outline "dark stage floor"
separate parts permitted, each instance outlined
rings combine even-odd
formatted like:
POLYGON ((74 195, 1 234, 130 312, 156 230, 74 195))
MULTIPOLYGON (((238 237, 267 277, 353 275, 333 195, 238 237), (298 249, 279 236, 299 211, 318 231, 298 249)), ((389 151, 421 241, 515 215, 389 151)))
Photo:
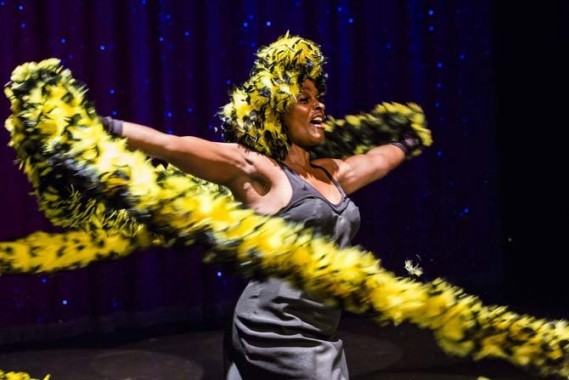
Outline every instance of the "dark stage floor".
MULTIPOLYGON (((29 344, 23 347, 0 347, 0 368, 6 370, 26 370, 34 376, 38 377, 48 373, 52 375, 51 380, 184 380, 197 379, 210 380, 223 378, 222 331, 218 329, 207 331, 192 332, 180 327, 177 333, 174 329, 158 332, 149 330, 101 336, 76 338, 59 342, 29 344)), ((435 344, 429 331, 424 331, 408 325, 387 328, 379 327, 368 319, 348 315, 342 320, 341 333, 344 340, 351 378, 355 380, 480 380, 484 379, 499 380, 537 379, 505 362, 496 360, 485 360, 477 362, 445 356, 435 344)))

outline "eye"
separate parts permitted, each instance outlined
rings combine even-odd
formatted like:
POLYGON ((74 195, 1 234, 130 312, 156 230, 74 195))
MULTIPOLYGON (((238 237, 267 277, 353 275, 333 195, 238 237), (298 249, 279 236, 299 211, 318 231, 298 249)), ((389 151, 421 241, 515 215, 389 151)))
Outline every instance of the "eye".
POLYGON ((305 96, 300 96, 297 101, 299 103, 307 103, 309 102, 309 98, 305 96))

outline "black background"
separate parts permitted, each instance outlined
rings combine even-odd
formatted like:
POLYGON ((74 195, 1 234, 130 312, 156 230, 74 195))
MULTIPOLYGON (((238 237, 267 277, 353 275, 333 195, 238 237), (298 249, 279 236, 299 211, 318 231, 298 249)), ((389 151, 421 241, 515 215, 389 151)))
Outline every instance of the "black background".
POLYGON ((517 4, 508 6, 501 1, 495 13, 498 75, 498 113, 500 172, 500 191, 504 237, 505 271, 505 290, 510 302, 525 311, 540 312, 566 317, 569 307, 567 261, 569 234, 568 168, 569 158, 568 134, 569 122, 569 97, 567 93, 567 59, 562 59, 569 45, 567 41, 568 2, 545 1, 540 3, 517 4))

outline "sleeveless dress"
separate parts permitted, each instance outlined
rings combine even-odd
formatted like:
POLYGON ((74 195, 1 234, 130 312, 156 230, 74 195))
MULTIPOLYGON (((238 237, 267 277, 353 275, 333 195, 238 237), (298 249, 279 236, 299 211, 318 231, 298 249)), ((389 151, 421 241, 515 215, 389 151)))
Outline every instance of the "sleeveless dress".
MULTIPOLYGON (((349 378, 342 341, 335 336, 341 314, 339 309, 324 305, 321 301, 311 298, 288 283, 274 277, 261 280, 251 280, 245 288, 238 301, 234 312, 231 339, 230 355, 232 362, 227 374, 226 380, 251 379, 295 379, 344 380, 349 378)), ((326 173, 341 194, 341 201, 337 204, 332 203, 300 176, 283 164, 281 165, 292 186, 292 197, 289 203, 275 215, 293 222, 303 222, 305 226, 315 228, 318 232, 328 235, 341 247, 348 246, 359 227, 360 219, 359 209, 346 195, 340 186, 324 168, 313 165, 326 173)))

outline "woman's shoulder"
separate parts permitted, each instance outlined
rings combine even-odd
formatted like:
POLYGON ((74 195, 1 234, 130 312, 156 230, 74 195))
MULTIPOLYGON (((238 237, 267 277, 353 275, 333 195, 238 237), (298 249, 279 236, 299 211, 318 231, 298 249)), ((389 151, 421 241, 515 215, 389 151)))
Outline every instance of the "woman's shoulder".
POLYGON ((319 166, 323 168, 327 171, 337 180, 341 174, 343 167, 343 160, 331 158, 319 158, 311 161, 313 165, 319 166))
POLYGON ((240 144, 231 144, 240 151, 240 153, 246 162, 247 169, 246 174, 249 179, 250 180, 263 182, 269 186, 282 178, 282 168, 279 162, 267 156, 240 144))

